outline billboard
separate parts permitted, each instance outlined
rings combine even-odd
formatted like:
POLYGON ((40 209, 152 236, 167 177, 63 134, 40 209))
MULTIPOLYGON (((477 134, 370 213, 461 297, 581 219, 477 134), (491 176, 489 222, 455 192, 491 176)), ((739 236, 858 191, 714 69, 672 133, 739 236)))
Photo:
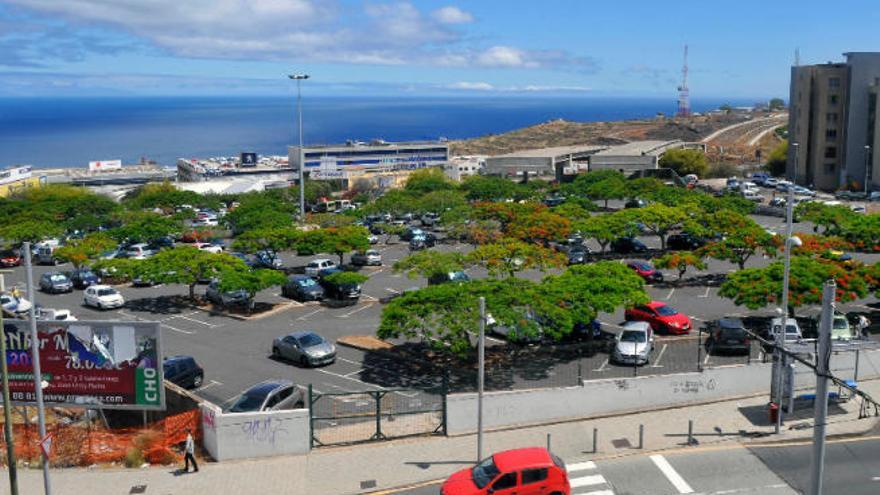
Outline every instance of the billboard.
POLYGON ((96 172, 110 170, 118 170, 122 168, 122 164, 121 160, 108 160, 104 161, 89 161, 89 171, 96 172))
POLYGON ((242 152, 240 155, 240 167, 256 167, 258 159, 257 154, 253 152, 242 152))
MULTIPOLYGON (((51 406, 80 406, 113 409, 164 410, 165 404, 159 323, 150 322, 88 321, 37 321, 44 403, 51 406)), ((4 327, 7 349, 6 357, 9 374, 9 388, 12 402, 32 405, 35 401, 29 321, 5 320, 4 327)))

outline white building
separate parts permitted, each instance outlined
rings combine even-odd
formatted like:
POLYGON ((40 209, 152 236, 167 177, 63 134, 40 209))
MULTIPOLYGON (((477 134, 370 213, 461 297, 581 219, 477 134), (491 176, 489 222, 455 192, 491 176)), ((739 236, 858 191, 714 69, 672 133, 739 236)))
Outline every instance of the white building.
POLYGON ((458 156, 450 158, 449 162, 444 167, 444 171, 449 178, 459 182, 466 177, 481 174, 485 166, 487 155, 474 155, 472 156, 458 156))

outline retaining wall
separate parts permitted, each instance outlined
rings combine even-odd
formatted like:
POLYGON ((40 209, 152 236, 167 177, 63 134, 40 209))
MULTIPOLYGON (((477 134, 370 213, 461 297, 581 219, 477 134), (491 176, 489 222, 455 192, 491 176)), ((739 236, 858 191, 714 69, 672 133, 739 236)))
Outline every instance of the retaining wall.
POLYGON ((224 413, 217 407, 212 404, 203 404, 201 408, 203 441, 202 446, 216 461, 309 453, 310 447, 309 410, 303 409, 250 413, 224 413))
MULTIPOLYGON (((581 386, 484 393, 483 422, 485 429, 498 429, 555 422, 597 416, 666 408, 769 392, 772 363, 710 368, 701 372, 588 381, 581 386)), ((452 435, 474 432, 477 427, 477 393, 449 395, 447 399, 447 432, 452 435)), ((863 379, 880 377, 880 351, 860 352, 858 378, 863 379)), ((843 379, 853 378, 855 356, 853 352, 835 354, 832 359, 832 374, 843 379)), ((801 389, 812 388, 815 384, 815 375, 808 369, 800 365, 795 368, 795 387, 801 389)))

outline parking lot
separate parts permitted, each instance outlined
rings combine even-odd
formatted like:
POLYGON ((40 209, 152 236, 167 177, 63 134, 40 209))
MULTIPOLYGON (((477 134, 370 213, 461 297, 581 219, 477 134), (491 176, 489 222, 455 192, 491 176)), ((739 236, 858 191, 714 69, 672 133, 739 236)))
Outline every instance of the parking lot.
MULTIPOLYGON (((374 335, 380 319, 383 299, 413 287, 423 287, 427 281, 392 272, 391 265, 409 253, 405 243, 376 246, 383 254, 383 266, 362 268, 362 272, 370 277, 357 304, 341 307, 331 307, 316 302, 300 303, 280 297, 280 288, 276 287, 258 294, 257 301, 282 305, 269 315, 243 320, 172 302, 169 297, 186 295, 187 287, 169 285, 139 288, 123 285, 117 287, 126 299, 125 308, 102 312, 82 305, 82 291, 56 295, 37 293, 37 303, 44 307, 69 309, 80 320, 128 319, 160 322, 162 328, 165 355, 186 354, 194 356, 205 370, 205 381, 196 393, 220 406, 228 406, 241 391, 260 381, 271 378, 286 378, 302 385, 312 385, 317 393, 351 392, 401 387, 438 387, 442 381, 442 376, 429 373, 419 363, 373 351, 364 351, 338 345, 338 358, 334 364, 312 370, 270 358, 272 339, 292 331, 313 330, 331 341, 347 335, 374 335)), ((749 356, 709 356, 699 349, 698 333, 677 337, 658 336, 651 362, 638 369, 609 363, 607 352, 585 352, 579 348, 554 347, 550 350, 525 347, 505 348, 507 361, 489 369, 486 387, 493 389, 575 385, 579 379, 609 378, 642 374, 672 373, 697 370, 700 365, 706 367, 760 360, 764 357, 756 345, 749 356)), ((671 287, 660 284, 646 288, 652 298, 666 303, 691 317, 695 328, 721 316, 772 315, 772 309, 751 312, 717 296, 717 287, 671 287)), ((450 380, 451 390, 471 390, 475 383, 475 371, 462 368, 450 380)), ((843 306, 846 311, 874 312, 875 320, 880 319, 878 304, 872 298, 843 306)), ((612 314, 600 314, 599 319, 606 330, 617 331, 623 319, 623 308, 612 314)), ((26 295, 24 268, 19 267, 5 277, 7 288, 17 285, 26 295)), ((282 258, 286 267, 302 266, 309 260, 320 257, 337 260, 333 255, 304 257, 283 253, 282 258)), ((735 270, 735 265, 708 259, 708 273, 724 273, 735 270)), ((778 232, 784 231, 781 218, 755 217, 761 224, 778 232)), ((70 264, 56 267, 35 266, 35 281, 43 272, 71 270, 70 264)), ((536 281, 546 274, 536 271, 526 271, 520 275, 536 281)), ((468 246, 440 244, 435 250, 465 250, 468 246)), ((659 247, 659 240, 653 236, 641 239, 650 247, 659 247)), ((749 261, 748 266, 760 266, 770 261, 759 257, 749 261)), ((866 262, 877 262, 878 255, 857 255, 866 262)), ((506 343, 490 335, 489 346, 502 346, 506 343)), ((800 308, 799 315, 816 314, 816 308, 800 308)), ((812 231, 809 224, 796 224, 797 231, 812 231)), ((478 269, 470 271, 472 277, 484 277, 485 273, 478 269)), ((667 280, 676 278, 677 274, 666 272, 667 280)), ((204 293, 204 286, 198 286, 197 293, 204 293)))

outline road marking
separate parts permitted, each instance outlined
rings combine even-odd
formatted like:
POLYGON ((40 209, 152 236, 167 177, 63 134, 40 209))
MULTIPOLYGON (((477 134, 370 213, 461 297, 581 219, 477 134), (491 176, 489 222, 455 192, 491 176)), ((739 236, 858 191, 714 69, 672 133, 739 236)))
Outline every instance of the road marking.
POLYGON ((570 488, 576 488, 607 483, 603 475, 591 475, 577 478, 570 479, 570 488))
POLYGON ((587 461, 585 462, 577 463, 567 466, 567 470, 569 473, 574 471, 589 470, 596 469, 596 464, 592 461, 587 461))
POLYGON ((599 372, 604 371, 604 369, 609 363, 609 358, 606 358, 598 369, 594 369, 593 371, 599 372))
POLYGON ((309 317, 318 313, 326 310, 326 308, 320 308, 316 310, 315 310, 300 317, 296 320, 303 321, 304 321, 309 317))
POLYGON ((213 380, 210 380, 209 384, 204 385, 196 390, 198 392, 202 391, 213 386, 220 385, 224 383, 213 380))
POLYGON ((183 330, 167 324, 168 323, 161 323, 161 325, 166 327, 174 331, 185 334, 190 335, 194 334, 197 332, 191 331, 183 330))
POLYGON ((384 270, 385 269, 381 268, 368 274, 367 276, 370 277, 379 273, 382 273, 384 270))
POLYGON ((396 294, 401 294, 401 292, 395 289, 389 288, 385 288, 385 290, 391 293, 396 294))
POLYGON ((694 316, 689 317, 693 320, 699 321, 703 321, 703 322, 707 321, 707 320, 694 316))
POLYGON ((362 296, 365 300, 372 302, 378 301, 379 299, 375 297, 368 294, 363 293, 362 296))
POLYGON ((180 315, 176 317, 179 318, 184 319, 186 320, 197 323, 205 325, 211 328, 215 328, 222 325, 208 323, 203 321, 188 317, 189 316, 180 315))
POLYGON ((704 360, 703 363, 704 366, 707 365, 711 356, 707 351, 706 356, 704 360))
POLYGON ((650 458, 677 490, 681 494, 687 494, 695 492, 682 477, 677 472, 662 455, 652 455, 650 458))
POLYGON ((611 490, 599 490, 597 491, 592 491, 581 494, 583 495, 615 495, 613 491, 611 490))
POLYGON ((337 317, 342 318, 347 318, 351 316, 372 306, 374 304, 370 303, 359 307, 347 313, 342 315, 338 315, 337 317))
POLYGON ((675 291, 675 288, 672 288, 669 293, 666 297, 665 299, 668 300, 670 300, 673 295, 675 291))
POLYGON ((706 290, 704 294, 696 297, 703 298, 708 298, 711 287, 706 287, 706 290))
POLYGON ((660 352, 654 362, 655 363, 650 366, 653 368, 658 368, 663 367, 663 366, 659 364, 662 357, 666 350, 668 346, 668 344, 664 343, 662 347, 660 352))

